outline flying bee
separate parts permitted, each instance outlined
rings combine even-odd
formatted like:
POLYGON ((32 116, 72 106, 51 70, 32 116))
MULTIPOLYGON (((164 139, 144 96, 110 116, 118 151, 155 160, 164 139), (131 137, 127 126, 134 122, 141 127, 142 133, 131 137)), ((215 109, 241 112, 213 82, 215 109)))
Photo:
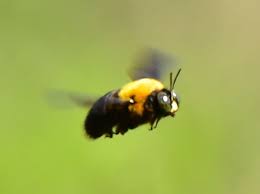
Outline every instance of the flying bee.
POLYGON ((169 58, 156 50, 152 49, 147 52, 143 59, 132 71, 130 75, 132 81, 119 89, 112 90, 96 100, 94 100, 89 96, 78 95, 74 93, 62 93, 67 96, 78 105, 83 106, 92 106, 89 111, 84 122, 84 129, 86 133, 90 138, 95 139, 104 136, 112 138, 113 135, 124 134, 130 129, 134 129, 143 124, 150 123, 150 130, 156 128, 159 121, 163 118, 169 116, 174 117, 179 108, 180 102, 174 88, 176 81, 182 69, 179 69, 174 78, 172 72, 170 74, 170 83, 169 88, 166 88, 160 80, 162 75, 162 71, 166 68, 167 63, 170 61, 169 58))
POLYGON ((159 79, 161 75, 160 74, 164 64, 165 58, 162 54, 152 49, 146 58, 144 64, 135 68, 131 76, 133 81, 123 86, 122 88, 110 91, 96 101, 93 105, 88 113, 84 123, 84 128, 88 137, 95 139, 104 135, 111 138, 115 135, 120 134, 125 134, 130 129, 134 129, 140 125, 147 123, 149 123, 151 130, 156 127, 161 118, 168 116, 174 117, 179 107, 179 99, 174 89, 175 84, 181 70, 180 68, 174 78, 172 73, 170 73, 170 87, 166 88, 159 79))

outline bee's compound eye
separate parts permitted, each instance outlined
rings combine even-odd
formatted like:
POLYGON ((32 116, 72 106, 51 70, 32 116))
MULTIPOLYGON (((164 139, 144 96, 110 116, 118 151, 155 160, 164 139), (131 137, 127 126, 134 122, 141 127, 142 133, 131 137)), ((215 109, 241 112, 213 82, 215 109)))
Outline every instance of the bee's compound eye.
POLYGON ((159 92, 157 96, 159 103, 163 104, 167 104, 170 103, 170 96, 166 95, 168 94, 164 92, 159 92))
POLYGON ((167 102, 169 100, 168 96, 164 95, 162 99, 163 99, 164 102, 167 102))
POLYGON ((168 94, 165 92, 159 92, 157 96, 158 102, 161 109, 162 110, 165 112, 170 112, 171 110, 171 102, 170 95, 166 95, 168 94))

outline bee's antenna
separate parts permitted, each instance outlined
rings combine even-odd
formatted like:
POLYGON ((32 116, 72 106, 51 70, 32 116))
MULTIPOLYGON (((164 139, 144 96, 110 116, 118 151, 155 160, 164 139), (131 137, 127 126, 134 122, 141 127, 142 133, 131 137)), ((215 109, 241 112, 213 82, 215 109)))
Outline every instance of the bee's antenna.
POLYGON ((173 83, 172 78, 172 72, 170 72, 170 90, 171 92, 173 88, 171 87, 173 86, 172 81, 173 83))
POLYGON ((181 68, 180 68, 177 73, 172 83, 172 73, 170 73, 170 79, 171 83, 170 90, 171 92, 173 90, 177 79, 181 71, 181 68))

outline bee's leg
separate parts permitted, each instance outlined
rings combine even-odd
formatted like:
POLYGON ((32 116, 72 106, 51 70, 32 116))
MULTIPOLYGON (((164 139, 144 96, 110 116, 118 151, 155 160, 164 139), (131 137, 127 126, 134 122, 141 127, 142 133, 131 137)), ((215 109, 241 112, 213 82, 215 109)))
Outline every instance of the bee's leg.
POLYGON ((110 133, 111 132, 107 133, 106 132, 105 137, 112 138, 113 137, 113 133, 112 132, 110 133))
POLYGON ((151 123, 149 130, 153 130, 153 124, 151 123))
POLYGON ((126 128, 122 130, 120 130, 120 134, 123 135, 129 130, 126 128))
POLYGON ((156 119, 158 120, 156 120, 154 128, 156 128, 161 118, 160 116, 159 118, 156 119))
POLYGON ((159 120, 160 122, 161 117, 157 117, 159 118, 156 118, 153 120, 152 121, 150 124, 151 124, 151 128, 148 130, 152 130, 157 127, 159 120))
POLYGON ((156 117, 153 116, 150 122, 150 129, 148 130, 153 130, 155 121, 156 121, 156 117))
POLYGON ((156 128, 157 127, 153 124, 155 123, 151 124, 151 125, 149 129, 150 130, 152 130, 156 128))
POLYGON ((106 131, 104 131, 104 136, 107 138, 112 138, 114 133, 113 132, 113 127, 109 127, 111 128, 106 129, 106 131))
POLYGON ((120 133, 118 129, 117 128, 113 130, 113 134, 118 135, 120 133))
POLYGON ((119 134, 124 135, 128 130, 128 128, 122 125, 118 125, 116 129, 116 132, 114 133, 118 134, 121 133, 119 134))

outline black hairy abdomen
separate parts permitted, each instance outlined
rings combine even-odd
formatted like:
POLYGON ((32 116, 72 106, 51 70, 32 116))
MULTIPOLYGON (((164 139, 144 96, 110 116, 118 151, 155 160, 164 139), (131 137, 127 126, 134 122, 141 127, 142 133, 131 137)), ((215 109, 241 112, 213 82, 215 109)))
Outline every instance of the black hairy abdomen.
POLYGON ((111 107, 110 101, 112 93, 113 92, 110 92, 98 99, 94 104, 90 110, 85 120, 84 127, 88 136, 92 138, 96 138, 100 137, 105 134, 111 134, 113 126, 117 123, 116 113, 113 111, 108 110, 110 105, 111 107))

